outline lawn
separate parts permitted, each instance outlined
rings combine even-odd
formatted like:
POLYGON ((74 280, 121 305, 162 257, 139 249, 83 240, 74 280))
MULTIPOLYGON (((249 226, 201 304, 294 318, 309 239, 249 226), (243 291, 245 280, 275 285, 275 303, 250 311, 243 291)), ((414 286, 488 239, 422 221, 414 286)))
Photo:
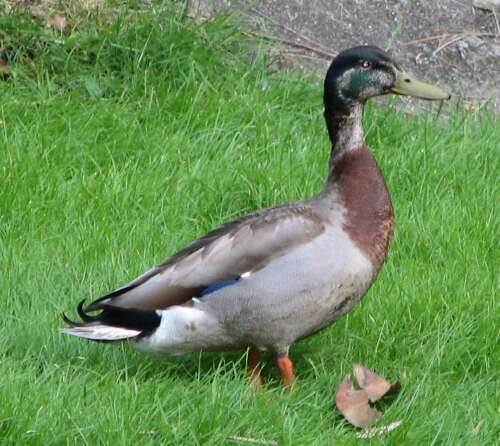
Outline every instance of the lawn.
POLYGON ((264 371, 266 387, 257 392, 247 384, 244 353, 198 354, 173 359, 145 355, 128 346, 92 343, 60 334, 62 311, 72 317, 78 301, 100 296, 135 277, 209 229, 244 212, 317 193, 325 180, 329 143, 322 118, 322 84, 297 72, 276 72, 261 43, 243 38, 231 18, 196 24, 183 17, 182 7, 169 6, 153 10, 138 6, 118 13, 111 25, 104 14, 82 16, 75 28, 61 35, 21 13, 0 16, 0 50, 13 67, 14 76, 0 83, 0 444, 222 445, 232 434, 277 441, 279 445, 359 444, 354 431, 332 406, 333 391, 354 362, 361 362, 392 379, 402 378, 402 392, 386 406, 381 425, 403 419, 401 427, 385 437, 362 441, 367 444, 414 445, 494 445, 500 434, 499 394, 498 225, 498 193, 500 121, 489 111, 467 113, 448 108, 438 119, 434 113, 409 116, 402 112, 396 99, 389 108, 370 104, 364 119, 367 139, 383 169, 396 209, 397 229, 391 252, 376 284, 353 312, 320 334, 294 345, 292 351, 299 383, 291 393, 283 392, 270 356, 264 371))

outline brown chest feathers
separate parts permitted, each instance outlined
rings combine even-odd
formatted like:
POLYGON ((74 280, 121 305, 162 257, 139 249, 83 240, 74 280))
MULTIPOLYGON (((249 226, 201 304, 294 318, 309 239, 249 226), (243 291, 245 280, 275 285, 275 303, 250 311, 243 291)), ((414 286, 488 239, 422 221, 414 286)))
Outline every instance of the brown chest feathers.
POLYGON ((394 213, 389 193, 381 171, 374 157, 366 146, 362 146, 357 149, 348 151, 337 160, 333 167, 333 178, 340 193, 340 197, 346 209, 346 219, 344 225, 344 229, 353 241, 370 259, 374 266, 375 272, 379 271, 384 261, 394 230, 394 213))

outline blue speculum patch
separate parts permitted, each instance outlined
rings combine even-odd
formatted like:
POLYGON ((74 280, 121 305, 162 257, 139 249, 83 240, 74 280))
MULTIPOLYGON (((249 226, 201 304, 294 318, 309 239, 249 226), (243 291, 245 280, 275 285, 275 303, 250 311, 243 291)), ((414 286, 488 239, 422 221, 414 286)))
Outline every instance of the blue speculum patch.
POLYGON ((200 292, 200 297, 202 297, 214 292, 225 287, 230 286, 238 282, 238 280, 236 279, 231 279, 223 281, 214 283, 209 285, 200 292))

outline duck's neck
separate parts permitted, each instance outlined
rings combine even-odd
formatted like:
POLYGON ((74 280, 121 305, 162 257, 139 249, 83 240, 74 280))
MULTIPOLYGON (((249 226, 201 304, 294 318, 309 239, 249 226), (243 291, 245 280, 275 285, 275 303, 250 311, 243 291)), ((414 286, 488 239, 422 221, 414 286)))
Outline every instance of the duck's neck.
POLYGON ((363 105, 359 104, 346 112, 329 113, 326 108, 325 116, 332 144, 332 151, 330 161, 328 180, 324 190, 320 196, 329 204, 342 205, 345 211, 343 216, 344 220, 343 229, 351 239, 368 257, 372 261, 375 274, 380 268, 385 258, 394 227, 394 215, 389 193, 377 162, 364 142, 362 124, 363 105))
POLYGON ((363 146, 364 144, 363 119, 363 111, 364 105, 361 103, 356 103, 348 106, 344 104, 338 106, 328 107, 325 108, 325 118, 330 139, 332 143, 332 149, 330 157, 328 177, 327 184, 333 183, 335 166, 346 154, 363 146))

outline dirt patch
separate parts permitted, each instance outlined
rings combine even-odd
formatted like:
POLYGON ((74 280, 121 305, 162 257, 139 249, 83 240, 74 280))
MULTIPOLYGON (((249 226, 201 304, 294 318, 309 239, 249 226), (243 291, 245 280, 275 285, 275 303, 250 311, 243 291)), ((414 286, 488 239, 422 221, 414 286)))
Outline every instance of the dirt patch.
POLYGON ((473 108, 487 100, 500 110, 500 24, 500 12, 474 7, 474 0, 341 0, 333 2, 326 0, 289 0, 277 2, 270 0, 255 0, 251 2, 220 0, 192 0, 190 7, 191 13, 199 17, 208 16, 229 8, 241 11, 246 19, 249 29, 272 39, 282 48, 283 63, 299 63, 305 67, 323 73, 328 61, 327 53, 337 51, 360 44, 373 44, 388 50, 407 70, 430 82, 438 83, 457 96, 463 96, 473 108), (313 47, 321 51, 310 51, 294 47, 293 43, 313 47))

